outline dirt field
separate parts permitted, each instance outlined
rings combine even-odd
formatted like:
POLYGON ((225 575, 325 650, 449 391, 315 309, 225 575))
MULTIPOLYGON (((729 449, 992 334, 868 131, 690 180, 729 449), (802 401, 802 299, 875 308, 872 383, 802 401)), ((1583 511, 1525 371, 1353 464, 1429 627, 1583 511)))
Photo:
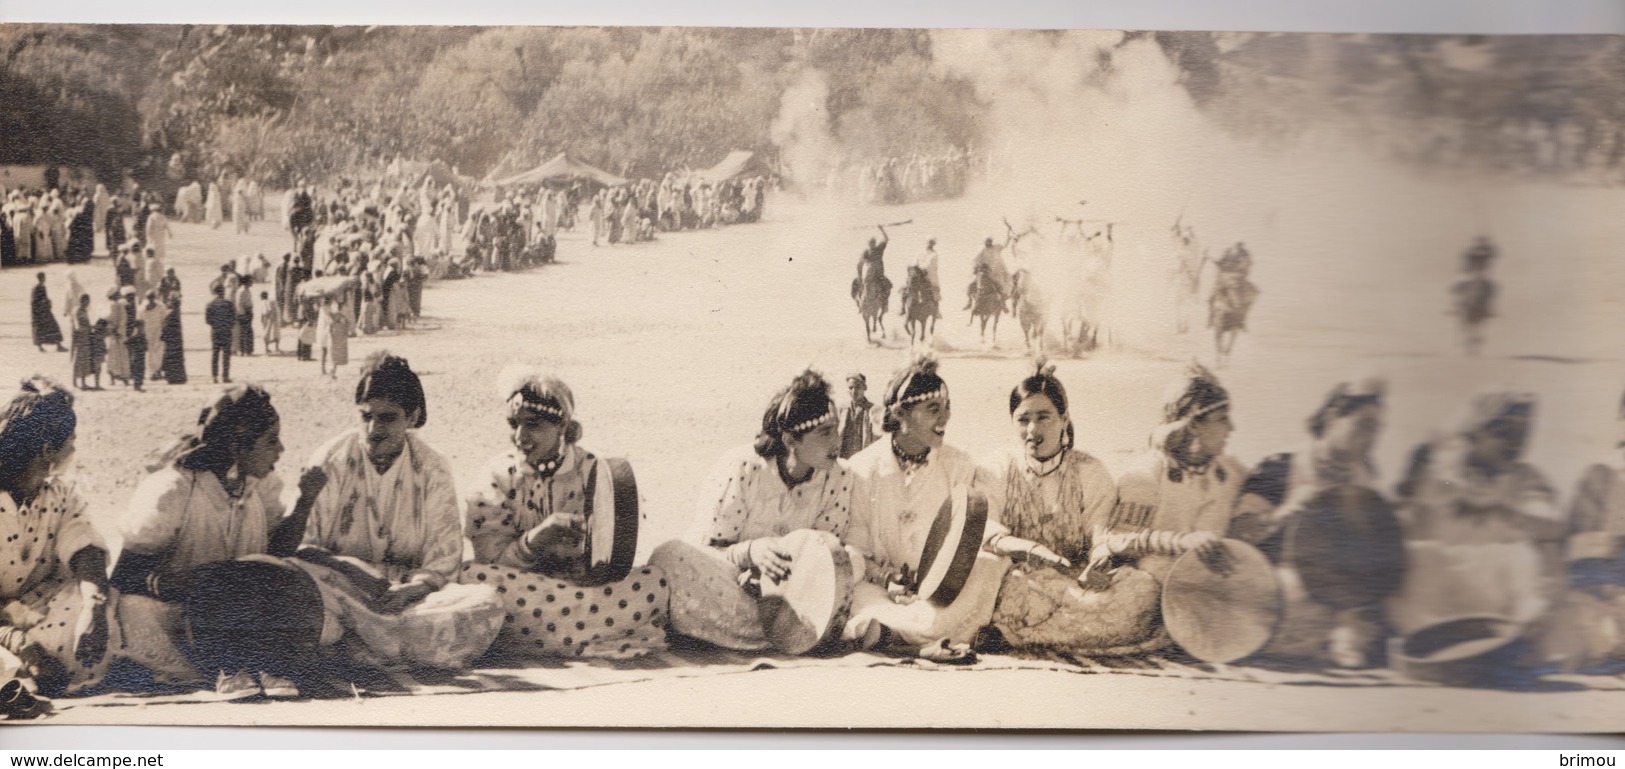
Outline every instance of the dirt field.
MULTIPOLYGON (((547 365, 574 387, 586 448, 632 461, 647 514, 641 554, 692 525, 696 487, 722 452, 751 440, 769 396, 807 365, 838 383, 851 371, 867 374, 873 401, 908 355, 894 301, 885 345, 868 346, 847 289, 869 222, 914 220, 894 230, 886 267, 896 283, 928 237, 937 237, 945 298, 937 348, 955 405, 948 440, 980 455, 1012 444, 1006 394, 1031 369, 1013 322, 1002 327, 996 347, 982 348, 961 309, 970 263, 984 236, 1002 236, 1001 210, 972 200, 866 209, 772 199, 765 222, 708 232, 667 234, 649 245, 592 247, 580 232, 561 235, 557 266, 432 284, 424 290, 424 320, 411 331, 352 340, 353 362, 382 347, 407 357, 424 378, 430 408, 423 437, 453 461, 460 488, 473 488, 485 458, 506 446, 507 432, 495 375, 511 360, 547 365)), ((1214 191, 1182 205, 1214 253, 1245 239, 1263 293, 1230 367, 1220 373, 1234 398, 1232 453, 1249 463, 1302 441, 1304 419, 1339 378, 1376 371, 1391 378, 1391 405, 1377 460, 1390 481, 1413 444, 1451 425, 1468 392, 1491 383, 1538 392, 1542 400, 1529 454, 1567 498, 1587 463, 1617 459, 1621 327, 1625 329, 1624 192, 1528 184, 1489 191, 1471 182, 1383 177, 1381 186, 1326 182, 1310 170, 1253 193, 1245 205, 1214 191), (1463 249, 1484 231, 1501 247, 1502 300, 1484 359, 1467 360, 1456 350, 1446 294, 1463 249), (1543 218, 1516 217, 1537 204, 1543 218)), ((138 720, 154 723, 549 723, 726 725, 749 721, 756 703, 816 690, 874 693, 863 713, 806 703, 800 725, 1001 725, 1174 728, 1596 730, 1622 723, 1619 693, 1511 694, 1385 687, 1360 690, 1109 676, 1045 676, 1023 672, 924 676, 911 669, 819 672, 788 670, 551 693, 496 693, 440 698, 234 706, 186 705, 142 707, 138 720), (1097 703, 1035 710, 1017 701, 1097 703), (711 703, 675 714, 659 705, 675 701, 711 703), (1466 703, 1483 718, 1452 711, 1466 703)), ((1057 362, 1071 394, 1080 446, 1120 467, 1158 422, 1164 385, 1194 356, 1210 360, 1211 339, 1199 324, 1188 338, 1173 335, 1167 277, 1173 261, 1168 226, 1181 211, 1179 196, 1130 196, 1098 213, 1115 222, 1118 349, 1057 362)), ((184 284, 190 384, 84 393, 79 399, 78 479, 100 522, 115 521, 151 455, 192 421, 210 396, 204 290, 221 261, 259 252, 278 261, 290 238, 270 221, 246 235, 177 223, 169 260, 184 284)), ((334 382, 292 357, 292 331, 284 331, 285 356, 234 359, 234 379, 265 384, 282 414, 287 481, 319 443, 354 424, 354 362, 334 382)), ((0 273, 0 383, 36 372, 70 380, 67 354, 37 352, 29 342, 28 303, 34 268, 0 273)), ((74 268, 94 298, 114 283, 107 259, 74 268)), ((53 303, 60 314, 67 266, 46 266, 53 303)), ((96 717, 78 710, 62 720, 96 717)))

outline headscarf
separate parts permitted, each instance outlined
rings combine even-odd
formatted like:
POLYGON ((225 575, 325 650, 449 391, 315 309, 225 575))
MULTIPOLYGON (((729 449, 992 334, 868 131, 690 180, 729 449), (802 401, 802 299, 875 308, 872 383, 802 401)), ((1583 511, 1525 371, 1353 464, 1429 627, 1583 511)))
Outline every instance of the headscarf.
POLYGON ((1476 395, 1470 402, 1466 414, 1461 423, 1459 434, 1466 436, 1484 431, 1504 419, 1515 416, 1532 417, 1538 399, 1534 393, 1500 390, 1487 390, 1476 395))
MULTIPOLYGON (((1228 392, 1219 382, 1215 374, 1202 365, 1193 362, 1180 378, 1171 383, 1165 393, 1164 422, 1152 434, 1152 446, 1173 458, 1173 449, 1188 433, 1188 429, 1194 420, 1231 405, 1228 392)), ((1168 469, 1169 478, 1176 481, 1182 479, 1185 468, 1177 462, 1170 462, 1168 469)), ((1224 480, 1222 468, 1218 468, 1220 480, 1224 480)))
POLYGON ((378 351, 365 362, 355 392, 355 403, 359 404, 374 398, 385 398, 395 403, 408 413, 417 412, 417 419, 412 428, 420 428, 426 423, 427 415, 426 399, 420 379, 411 369, 405 359, 391 354, 386 351, 378 351))
POLYGON ((75 433, 76 419, 71 392, 45 377, 35 377, 21 382, 21 390, 0 413, 0 479, 7 490, 18 473, 42 453, 61 449, 75 433))
POLYGON ((223 471, 233 466, 237 458, 237 452, 250 445, 279 418, 267 391, 257 384, 244 383, 227 386, 212 403, 201 411, 195 425, 159 454, 147 467, 150 473, 172 466, 195 471, 223 471))
POLYGON ((1388 383, 1383 377, 1368 377, 1362 379, 1340 383, 1331 390, 1322 404, 1308 419, 1308 431, 1317 438, 1323 435, 1333 420, 1346 416, 1367 405, 1383 405, 1388 383))

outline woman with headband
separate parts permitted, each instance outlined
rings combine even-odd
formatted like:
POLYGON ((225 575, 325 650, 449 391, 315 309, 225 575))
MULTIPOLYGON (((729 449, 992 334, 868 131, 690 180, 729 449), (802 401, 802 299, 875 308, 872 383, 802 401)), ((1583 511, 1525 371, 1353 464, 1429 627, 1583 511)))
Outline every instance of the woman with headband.
POLYGON ((120 593, 116 610, 123 638, 119 653, 140 665, 160 684, 198 684, 213 676, 217 695, 232 699, 252 696, 293 697, 299 694, 290 664, 197 671, 188 652, 188 620, 184 609, 199 581, 199 567, 269 553, 291 555, 313 500, 326 480, 319 471, 306 471, 300 480, 300 494, 292 514, 284 517, 280 482, 273 470, 282 453, 279 416, 267 392, 255 384, 231 385, 201 414, 198 424, 164 453, 138 487, 119 526, 124 544, 110 579, 120 593))
POLYGON ((0 567, 0 647, 16 655, 46 697, 95 685, 105 673, 109 640, 107 562, 107 548, 89 520, 88 511, 74 484, 61 476, 74 454, 76 423, 72 394, 47 380, 29 380, 0 415, 0 559, 10 565, 0 567))
POLYGON ((1196 364, 1169 388, 1164 409, 1164 423, 1152 435, 1152 449, 1146 452, 1119 478, 1119 498, 1110 519, 1111 535, 1096 543, 1089 557, 1091 570, 1110 567, 1114 559, 1122 555, 1162 580, 1180 554, 1196 549, 1209 564, 1222 572, 1227 557, 1219 542, 1229 529, 1233 509, 1247 475, 1241 462, 1223 453, 1232 429, 1229 394, 1210 371, 1196 364))
POLYGON ((1075 430, 1065 388, 1054 373, 1054 366, 1040 362, 1034 373, 1021 381, 1010 393, 1009 410, 1023 449, 1009 452, 996 466, 1003 479, 990 485, 995 508, 1002 510, 1001 522, 1010 530, 994 544, 1001 545, 1013 537, 1043 544, 1071 562, 1071 566, 1035 561, 1020 562, 1005 576, 991 623, 992 630, 981 638, 980 647, 989 650, 1013 647, 1058 649, 1089 656, 1127 655, 1161 645, 1156 629, 1161 587, 1153 576, 1127 565, 1114 570, 1084 570, 1093 549, 1109 539, 1108 524, 1117 500, 1116 482, 1102 461, 1075 447, 1075 430))
MULTIPOLYGON (((842 551, 851 501, 851 474, 839 459, 841 436, 829 385, 819 374, 807 370, 774 396, 765 412, 754 445, 725 456, 700 503, 700 544, 675 541, 660 546, 650 560, 665 570, 672 584, 671 626, 673 631, 730 649, 756 651, 775 647, 764 626, 760 584, 763 579, 777 582, 787 578, 796 566, 792 532, 815 531, 814 545, 842 551)), ((851 585, 834 585, 839 593, 851 585)))
POLYGON ((571 389, 559 379, 529 368, 503 372, 511 446, 489 462, 489 483, 468 498, 467 533, 473 545, 474 563, 465 564, 459 578, 464 583, 496 585, 506 611, 506 620, 492 650, 505 656, 630 658, 665 648, 664 616, 668 606, 668 581, 657 567, 635 568, 618 579, 605 564, 594 565, 586 550, 586 527, 596 498, 599 475, 612 473, 610 464, 578 445, 584 428, 575 418, 575 403, 571 389))
POLYGON ((1417 449, 1400 491, 1407 552, 1407 568, 1403 586, 1389 603, 1389 614, 1397 632, 1407 635, 1469 615, 1498 617, 1512 624, 1515 635, 1530 635, 1561 591, 1559 551, 1569 530, 1557 507, 1556 494, 1543 473, 1522 458, 1536 411, 1536 397, 1528 393, 1489 391, 1474 397, 1458 433, 1417 449))
POLYGON ((1385 412, 1386 381, 1380 377, 1337 384, 1307 422, 1311 441, 1303 451, 1274 454, 1262 460, 1243 484, 1228 535, 1256 546, 1274 563, 1283 598, 1283 617, 1263 655, 1279 660, 1351 668, 1365 667, 1379 660, 1385 627, 1381 602, 1396 588, 1404 570, 1404 554, 1397 522, 1390 504, 1383 498, 1372 454, 1385 412), (1299 566, 1307 561, 1312 572, 1307 586, 1299 566), (1333 573, 1337 584, 1326 585, 1328 579, 1313 573, 1333 573))
POLYGON ((921 358, 897 373, 886 388, 882 429, 890 435, 850 459, 854 479, 853 504, 847 543, 865 555, 864 580, 854 588, 852 615, 843 635, 869 648, 891 653, 912 654, 942 662, 963 663, 975 660, 969 644, 992 615, 1000 584, 1011 562, 1002 556, 1019 553, 1032 560, 1064 565, 1068 562, 1043 545, 1012 535, 989 516, 978 553, 955 599, 941 606, 917 594, 915 574, 920 570, 924 548, 938 513, 962 488, 973 495, 986 494, 991 480, 963 450, 943 443, 951 412, 948 386, 938 373, 935 359, 921 358))

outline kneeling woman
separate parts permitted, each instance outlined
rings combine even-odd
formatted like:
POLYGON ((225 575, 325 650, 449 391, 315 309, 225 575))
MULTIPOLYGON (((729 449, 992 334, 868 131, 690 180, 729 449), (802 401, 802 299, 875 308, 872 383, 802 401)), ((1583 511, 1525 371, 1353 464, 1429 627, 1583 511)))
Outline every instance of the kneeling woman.
MULTIPOLYGON (((731 649, 753 651, 779 647, 781 651, 804 652, 818 645, 823 628, 813 631, 813 637, 774 637, 762 596, 763 579, 775 584, 786 580, 797 567, 798 548, 825 548, 833 559, 862 569, 862 559, 847 555, 841 542, 849 520, 851 474, 839 460, 841 437, 828 382, 809 370, 776 395, 765 412, 755 444, 726 456, 701 503, 702 545, 672 540, 656 550, 650 561, 665 570, 672 584, 671 628, 676 632, 731 649)), ((817 600, 829 602, 833 613, 819 620, 830 623, 842 609, 840 596, 849 596, 854 576, 850 570, 837 570, 835 583, 813 587, 831 591, 817 600)))
POLYGON ((663 620, 668 604, 668 582, 656 567, 630 568, 630 558, 635 549, 635 530, 622 525, 604 542, 601 516, 631 513, 636 496, 629 469, 617 461, 599 458, 577 445, 583 428, 575 419, 574 393, 559 379, 529 370, 507 373, 507 409, 513 447, 492 459, 489 484, 468 499, 468 532, 477 562, 463 566, 461 582, 496 586, 507 615, 492 651, 511 656, 627 658, 665 648, 663 620))

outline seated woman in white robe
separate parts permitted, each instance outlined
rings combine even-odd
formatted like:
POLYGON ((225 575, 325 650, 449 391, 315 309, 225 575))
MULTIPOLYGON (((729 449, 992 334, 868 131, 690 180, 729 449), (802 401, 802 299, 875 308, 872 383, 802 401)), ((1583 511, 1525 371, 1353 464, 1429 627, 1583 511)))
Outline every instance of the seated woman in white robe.
POLYGON ((463 565, 460 582, 495 586, 505 610, 504 624, 491 651, 504 656, 629 658, 665 649, 664 621, 668 603, 668 581, 657 567, 623 568, 631 565, 596 560, 588 552, 586 535, 594 515, 613 515, 601 495, 600 478, 612 472, 609 464, 577 444, 584 428, 575 418, 575 400, 569 387, 558 379, 528 368, 504 372, 507 417, 514 445, 488 463, 489 483, 468 498, 467 533, 473 545, 474 562, 463 565))
POLYGON ((1560 551, 1569 530, 1556 505, 1556 493, 1542 472, 1522 458, 1535 412, 1536 396, 1527 393, 1486 392, 1475 397, 1457 434, 1416 449, 1400 489, 1400 512, 1406 540, 1407 566, 1402 589, 1389 600, 1388 611, 1396 632, 1408 635, 1467 616, 1496 617, 1511 623, 1514 632, 1528 638, 1539 634, 1549 610, 1564 588, 1560 551))
POLYGON ((1011 562, 1004 555, 1022 553, 1031 559, 1062 564, 1066 561, 1037 543, 1010 535, 993 517, 998 513, 990 508, 981 548, 955 600, 942 607, 917 594, 916 577, 934 520, 958 488, 986 495, 991 478, 963 450, 943 444, 951 411, 947 385, 938 374, 936 361, 925 357, 898 372, 886 388, 882 429, 890 435, 858 453, 848 462, 854 477, 853 504, 847 542, 865 555, 865 578, 854 589, 852 615, 843 632, 847 639, 860 641, 868 648, 955 663, 975 660, 968 644, 991 618, 1001 582, 1011 562))
MULTIPOLYGON (((657 548, 650 561, 663 569, 672 583, 671 629, 675 632, 733 650, 756 651, 774 648, 762 608, 761 580, 785 580, 796 567, 794 547, 783 539, 794 532, 818 532, 810 541, 831 549, 833 557, 850 559, 841 542, 847 531, 852 483, 850 473, 839 459, 841 437, 828 383, 819 375, 808 370, 775 396, 763 416, 762 428, 753 445, 725 455, 700 502, 698 543, 671 541, 657 548)), ((838 594, 850 594, 851 584, 829 585, 838 594)), ((852 566, 862 569, 861 555, 852 566)))
POLYGON ((43 695, 54 696, 94 687, 105 673, 109 635, 108 612, 107 550, 73 484, 59 475, 73 457, 76 425, 72 394, 47 380, 29 380, 0 415, 0 650, 0 677, 30 677, 43 695))
POLYGON ((1232 429, 1229 394, 1210 371, 1195 365, 1169 388, 1164 409, 1164 423, 1152 433, 1152 448, 1139 455, 1119 478, 1118 503, 1112 514, 1109 535, 1096 542, 1090 556, 1091 567, 1106 566, 1115 559, 1131 562, 1162 580, 1182 553, 1197 549, 1215 567, 1226 558, 1219 541, 1229 529, 1236 502, 1246 478, 1246 468, 1240 461, 1223 453, 1232 429))
POLYGON ((314 502, 303 537, 302 558, 320 560, 320 552, 333 557, 324 564, 352 578, 335 582, 318 577, 326 601, 345 631, 353 633, 362 646, 352 650, 357 662, 380 667, 421 666, 456 669, 486 652, 503 619, 494 589, 452 585, 461 567, 463 547, 460 516, 450 463, 414 432, 426 422, 427 407, 421 382, 404 359, 380 351, 366 362, 354 394, 362 426, 337 436, 315 452, 309 466, 322 469, 328 481, 314 502))
POLYGON ((164 454, 138 486, 126 515, 118 522, 123 542, 110 582, 119 590, 117 609, 120 655, 142 666, 157 684, 205 684, 212 676, 217 694, 232 699, 252 696, 293 697, 300 693, 291 677, 301 672, 303 660, 295 649, 265 647, 254 642, 227 649, 196 649, 185 611, 202 567, 264 554, 291 555, 320 478, 309 475, 301 480, 301 494, 293 515, 284 518, 280 482, 273 471, 282 451, 279 417, 266 391, 254 384, 230 386, 202 415, 197 426, 164 454))

